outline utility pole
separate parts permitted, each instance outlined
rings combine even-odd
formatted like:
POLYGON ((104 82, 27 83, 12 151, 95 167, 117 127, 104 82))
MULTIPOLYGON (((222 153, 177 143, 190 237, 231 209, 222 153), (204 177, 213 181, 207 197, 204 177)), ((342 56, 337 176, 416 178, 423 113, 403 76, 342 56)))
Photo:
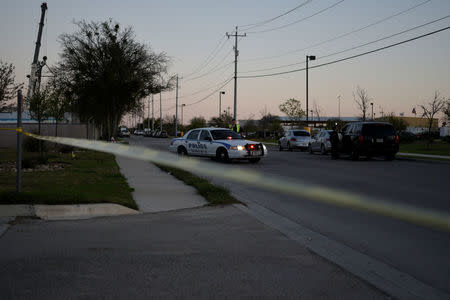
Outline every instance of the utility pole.
POLYGON ((178 115, 178 78, 179 80, 178 75, 177 73, 176 82, 176 106, 175 123, 175 137, 177 137, 177 131, 178 115))
POLYGON ((229 34, 227 31, 226 35, 229 39, 231 35, 235 37, 235 44, 234 48, 235 56, 235 65, 234 84, 234 118, 237 122, 237 65, 239 52, 238 49, 238 37, 246 37, 246 33, 242 34, 244 35, 239 35, 238 32, 238 28, 236 25, 236 30, 234 34, 229 34))
POLYGON ((40 48, 41 44, 42 32, 44 25, 45 14, 47 9, 47 3, 43 2, 41 6, 41 15, 36 43, 33 61, 31 67, 31 72, 30 74, 28 87, 27 96, 28 100, 32 95, 32 91, 34 95, 36 81, 35 77, 38 70, 38 60, 40 48))
POLYGON ((147 124, 147 128, 150 128, 150 106, 149 99, 147 99, 148 117, 147 124))
POLYGON ((152 100, 151 98, 152 104, 152 131, 154 131, 154 96, 152 93, 152 100))
POLYGON ((160 131, 162 131, 162 93, 160 90, 160 131))
POLYGON ((221 111, 221 95, 226 93, 224 92, 226 91, 220 91, 219 94, 219 117, 220 119, 222 114, 221 111))
POLYGON ((21 193, 22 171, 22 131, 21 133, 22 125, 22 105, 23 99, 22 94, 22 90, 18 90, 17 93, 17 128, 21 131, 17 131, 17 151, 16 168, 17 172, 16 183, 16 189, 17 193, 21 193))

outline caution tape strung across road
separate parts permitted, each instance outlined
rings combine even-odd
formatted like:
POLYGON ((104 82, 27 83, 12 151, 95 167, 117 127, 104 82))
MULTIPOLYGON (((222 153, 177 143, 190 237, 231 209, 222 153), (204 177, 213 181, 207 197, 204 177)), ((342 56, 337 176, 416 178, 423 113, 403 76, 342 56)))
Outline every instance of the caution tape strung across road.
POLYGON ((355 193, 351 193, 323 186, 319 186, 286 179, 282 179, 252 171, 242 170, 187 157, 181 157, 168 152, 162 152, 143 147, 124 145, 124 144, 90 140, 59 137, 41 136, 22 131, 22 129, 0 128, 2 129, 19 131, 28 136, 41 140, 109 153, 139 160, 149 161, 206 175, 236 181, 264 189, 278 192, 299 197, 305 197, 311 200, 389 217, 432 228, 450 232, 450 214, 403 204, 398 204, 376 198, 363 196, 355 193))

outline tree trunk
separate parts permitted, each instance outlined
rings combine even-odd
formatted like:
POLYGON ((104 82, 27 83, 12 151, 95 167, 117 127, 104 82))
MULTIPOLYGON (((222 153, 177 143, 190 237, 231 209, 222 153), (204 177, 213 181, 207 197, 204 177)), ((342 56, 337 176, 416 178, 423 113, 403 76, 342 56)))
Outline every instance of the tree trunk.
POLYGON ((55 120, 55 137, 59 136, 58 135, 58 120, 55 120))

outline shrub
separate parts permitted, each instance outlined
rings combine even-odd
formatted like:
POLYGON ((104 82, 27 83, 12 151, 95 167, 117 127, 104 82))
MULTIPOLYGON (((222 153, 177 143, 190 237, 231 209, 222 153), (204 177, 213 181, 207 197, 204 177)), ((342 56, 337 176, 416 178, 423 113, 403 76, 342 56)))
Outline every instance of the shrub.
MULTIPOLYGON (((25 151, 30 152, 39 152, 39 141, 40 140, 33 138, 28 137, 24 139, 23 146, 25 151)), ((42 152, 47 152, 48 150, 47 144, 43 141, 42 142, 42 152)))

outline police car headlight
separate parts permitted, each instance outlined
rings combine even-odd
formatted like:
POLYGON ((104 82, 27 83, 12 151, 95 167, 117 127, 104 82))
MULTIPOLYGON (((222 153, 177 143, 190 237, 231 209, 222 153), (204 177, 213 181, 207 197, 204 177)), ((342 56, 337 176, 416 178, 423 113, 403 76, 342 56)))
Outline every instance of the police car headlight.
POLYGON ((233 150, 243 151, 245 148, 245 147, 240 145, 238 146, 231 146, 230 149, 233 150))
POLYGON ((267 149, 265 145, 263 143, 263 146, 264 152, 267 152, 267 149))

